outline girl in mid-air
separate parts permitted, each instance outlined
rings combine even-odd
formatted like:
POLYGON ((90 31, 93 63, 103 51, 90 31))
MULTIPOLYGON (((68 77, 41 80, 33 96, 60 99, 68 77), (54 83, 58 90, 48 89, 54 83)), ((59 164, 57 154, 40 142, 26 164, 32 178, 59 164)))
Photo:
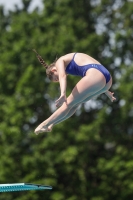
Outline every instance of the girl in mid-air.
POLYGON ((103 93, 104 93, 109 97, 112 102, 116 99, 115 98, 111 92, 109 90, 112 84, 112 78, 108 70, 100 63, 89 55, 82 53, 70 53, 65 55, 61 57, 55 62, 49 65, 47 65, 40 55, 35 51, 37 50, 33 50, 36 54, 38 59, 42 65, 46 68, 46 72, 47 76, 51 81, 55 82, 59 82, 60 86, 60 96, 58 100, 56 102, 56 107, 58 108, 49 118, 44 121, 35 129, 35 133, 38 134, 42 132, 48 132, 52 130, 53 126, 67 119, 72 116, 75 112, 79 105, 86 102, 92 98, 103 93), (76 85, 69 96, 67 97, 66 98, 67 76, 69 74, 83 77, 81 79, 76 85))

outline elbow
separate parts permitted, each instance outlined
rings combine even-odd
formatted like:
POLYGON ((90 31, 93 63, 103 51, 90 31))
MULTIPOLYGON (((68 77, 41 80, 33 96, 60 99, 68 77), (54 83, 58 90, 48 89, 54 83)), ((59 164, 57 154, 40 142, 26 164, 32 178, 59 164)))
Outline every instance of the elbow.
POLYGON ((59 76, 59 80, 66 80, 67 76, 67 74, 63 74, 59 76))

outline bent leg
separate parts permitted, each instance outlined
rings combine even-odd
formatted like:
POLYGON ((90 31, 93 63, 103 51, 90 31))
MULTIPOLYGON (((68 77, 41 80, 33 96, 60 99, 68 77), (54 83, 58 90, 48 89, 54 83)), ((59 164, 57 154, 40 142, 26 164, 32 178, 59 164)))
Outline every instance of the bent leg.
POLYGON ((77 83, 72 92, 67 99, 67 106, 66 103, 62 103, 64 104, 58 109, 46 120, 42 123, 36 128, 35 133, 43 132, 48 131, 48 127, 51 125, 53 125, 58 122, 62 120, 69 112, 75 105, 79 104, 85 100, 86 99, 93 95, 96 95, 97 92, 99 92, 105 87, 106 83, 105 78, 102 73, 95 69, 90 69, 90 73, 86 74, 88 75, 84 77, 77 83), (97 78, 94 78, 95 77, 97 78))
POLYGON ((93 95, 85 99, 84 102, 81 103, 84 103, 90 100, 90 99, 100 95, 104 93, 109 90, 112 85, 112 77, 109 82, 105 85, 105 87, 93 95))
MULTIPOLYGON (((67 115, 62 118, 54 123, 54 125, 61 123, 63 121, 64 121, 69 118, 75 113, 77 109, 80 104, 77 105, 72 107, 67 114, 67 115)), ((49 127, 48 125, 48 129, 51 131, 53 127, 53 125, 52 123, 49 127)))
MULTIPOLYGON (((109 90, 112 84, 112 77, 108 83, 107 83, 105 87, 93 95, 92 95, 88 97, 82 102, 80 102, 81 104, 86 102, 93 98, 98 96, 104 93, 109 90)), ((75 113, 77 109, 80 104, 78 104, 73 107, 71 109, 67 114, 67 115, 63 117, 65 118, 60 119, 60 120, 55 122, 54 125, 55 125, 69 118, 75 113)), ((53 126, 53 124, 49 126, 50 130, 53 126)))

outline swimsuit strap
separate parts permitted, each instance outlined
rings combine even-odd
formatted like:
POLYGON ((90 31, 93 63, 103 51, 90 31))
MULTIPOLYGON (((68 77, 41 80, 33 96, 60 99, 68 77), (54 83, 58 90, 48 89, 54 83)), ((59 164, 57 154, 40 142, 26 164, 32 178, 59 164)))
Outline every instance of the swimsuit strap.
POLYGON ((73 57, 73 61, 74 59, 74 58, 77 53, 78 52, 76 52, 73 57))

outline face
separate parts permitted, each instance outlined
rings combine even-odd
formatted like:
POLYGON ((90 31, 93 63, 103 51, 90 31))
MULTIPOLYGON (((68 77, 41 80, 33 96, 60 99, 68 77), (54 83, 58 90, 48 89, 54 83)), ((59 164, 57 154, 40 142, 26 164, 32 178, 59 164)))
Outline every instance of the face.
POLYGON ((56 69, 52 69, 52 74, 53 72, 52 77, 52 81, 55 82, 59 82, 59 80, 58 73, 56 69))

